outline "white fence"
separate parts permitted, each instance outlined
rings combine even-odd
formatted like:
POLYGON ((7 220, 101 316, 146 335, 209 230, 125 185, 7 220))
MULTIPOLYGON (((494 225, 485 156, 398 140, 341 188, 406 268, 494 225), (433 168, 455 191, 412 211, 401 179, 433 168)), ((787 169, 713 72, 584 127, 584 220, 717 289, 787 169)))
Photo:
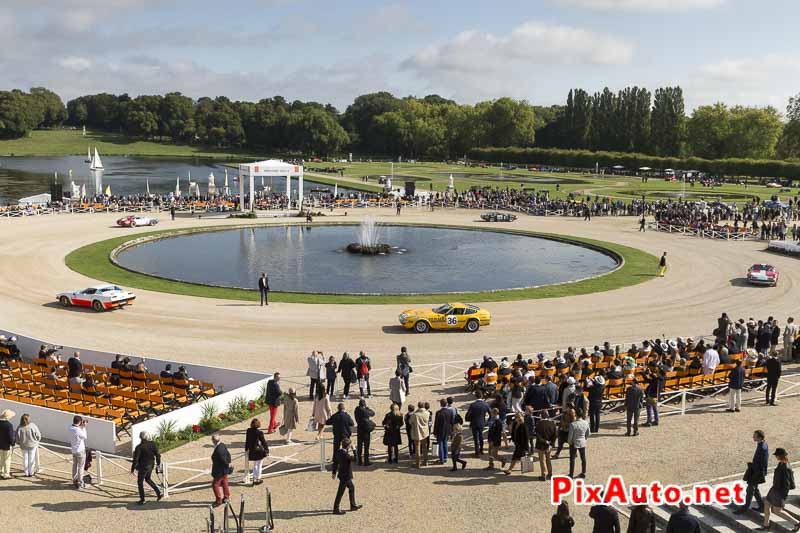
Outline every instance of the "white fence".
POLYGON ((663 223, 656 221, 648 224, 651 229, 669 233, 676 233, 698 237, 725 240, 750 240, 758 238, 751 230, 745 228, 741 228, 737 231, 730 229, 726 226, 720 227, 713 227, 702 229, 686 225, 679 225, 663 223))

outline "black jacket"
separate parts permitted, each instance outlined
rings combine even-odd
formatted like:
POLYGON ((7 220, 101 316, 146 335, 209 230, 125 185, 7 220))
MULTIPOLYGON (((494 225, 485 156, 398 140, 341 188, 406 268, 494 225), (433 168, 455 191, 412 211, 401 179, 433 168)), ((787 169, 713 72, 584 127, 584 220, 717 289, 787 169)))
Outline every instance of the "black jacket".
POLYGON ((767 359, 765 366, 767 370, 767 380, 772 383, 777 383, 781 375, 782 369, 781 361, 775 357, 767 359))
POLYGON ((343 438, 351 436, 354 425, 353 419, 351 418, 349 414, 343 411, 338 411, 331 416, 326 422, 326 425, 331 425, 335 437, 339 438, 343 438))
POLYGON ((0 422, 0 449, 5 451, 10 450, 16 441, 16 434, 14 430, 13 425, 8 421, 4 420, 0 422))
POLYGON ((638 409, 641 407, 643 395, 643 390, 637 385, 629 387, 626 391, 625 399, 624 403, 627 410, 633 410, 638 409))
POLYGON ((355 362, 352 358, 343 359, 339 363, 338 371, 341 375, 343 380, 347 383, 348 382, 352 382, 351 378, 356 366, 355 362))
POLYGON ((563 521, 556 515, 551 516, 551 533, 572 533, 574 524, 574 519, 570 517, 563 521))
POLYGON ((260 277, 258 281, 258 287, 260 291, 268 291, 270 290, 269 286, 268 277, 260 277))
POLYGON ((595 382, 588 389, 588 397, 590 404, 602 404, 603 399, 604 395, 604 391, 605 385, 601 385, 595 382))
POLYGON ((594 526, 591 533, 619 533, 621 532, 618 513, 615 509, 607 505, 596 505, 591 507, 589 515, 594 521, 594 526))
POLYGON ((68 378, 80 377, 83 371, 83 366, 81 361, 74 357, 68 359, 68 378))
POLYGON ((371 408, 365 407, 357 406, 354 411, 355 418, 358 432, 362 434, 366 434, 371 432, 373 428, 370 428, 368 422, 371 417, 375 416, 375 412, 371 408))
POLYGON ((444 441, 448 440, 451 433, 454 421, 454 413, 450 408, 445 407, 439 409, 435 414, 433 431, 434 435, 438 441, 444 441))
POLYGON ((656 529, 655 522, 655 518, 653 513, 648 507, 636 507, 631 513, 626 533, 655 533, 656 529))
POLYGON ((701 531, 699 521, 689 513, 688 509, 680 509, 671 515, 665 533, 700 533, 701 531))
POLYGON ((487 418, 490 413, 490 407, 484 400, 477 400, 469 406, 465 417, 470 423, 470 427, 474 429, 482 429, 485 427, 487 418))
POLYGON ((247 429, 245 443, 245 452, 248 452, 248 459, 253 461, 261 459, 251 454, 258 446, 259 443, 268 456, 269 452, 269 448, 267 442, 261 429, 252 427, 247 429))
POLYGON ((151 441, 141 441, 134 451, 131 469, 131 473, 135 470, 144 472, 145 471, 151 470, 157 465, 161 465, 161 457, 158 449, 155 443, 151 441))
POLYGON ((279 383, 273 379, 268 382, 267 386, 266 397, 265 399, 267 404, 271 406, 276 407, 280 405, 280 397, 282 393, 280 387, 279 383))
POLYGON ((333 472, 337 474, 340 481, 348 481, 353 479, 352 468, 353 456, 350 450, 341 448, 334 453, 333 472))
POLYGON ((357 373, 357 377, 360 378, 364 377, 365 375, 368 376, 371 369, 371 362, 368 356, 359 356, 355 361, 355 366, 357 373), (362 372, 362 362, 367 366, 367 372, 365 373, 362 372))
POLYGON ((212 461, 212 469, 211 473, 213 478, 218 479, 223 477, 228 474, 229 466, 231 462, 231 456, 225 444, 220 442, 215 447, 212 453, 211 459, 212 461))

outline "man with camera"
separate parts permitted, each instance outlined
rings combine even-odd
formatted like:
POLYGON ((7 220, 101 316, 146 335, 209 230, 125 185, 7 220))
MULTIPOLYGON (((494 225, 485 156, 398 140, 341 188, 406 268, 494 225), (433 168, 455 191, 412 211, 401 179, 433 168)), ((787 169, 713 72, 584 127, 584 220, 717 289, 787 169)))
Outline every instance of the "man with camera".
POLYGON ((161 464, 161 457, 158 449, 156 445, 150 438, 149 434, 145 432, 140 432, 140 442, 135 448, 130 472, 132 476, 135 470, 137 473, 137 484, 140 498, 138 504, 142 506, 145 502, 144 489, 144 481, 152 488, 156 495, 157 501, 161 500, 163 496, 158 487, 152 480, 151 477, 154 468, 160 468, 161 464))
POLYGON ((333 514, 340 515, 346 514, 340 508, 340 503, 346 487, 348 491, 351 511, 356 511, 363 506, 356 504, 352 470, 353 456, 353 452, 350 439, 346 437, 341 442, 341 447, 335 452, 332 473, 332 478, 335 479, 338 472, 339 483, 334 503, 334 507, 333 514))
POLYGON ((87 421, 80 416, 75 415, 73 419, 73 424, 69 427, 70 437, 70 446, 73 460, 72 469, 72 477, 74 486, 77 490, 84 488, 83 472, 86 461, 86 441, 88 437, 86 427, 87 421))

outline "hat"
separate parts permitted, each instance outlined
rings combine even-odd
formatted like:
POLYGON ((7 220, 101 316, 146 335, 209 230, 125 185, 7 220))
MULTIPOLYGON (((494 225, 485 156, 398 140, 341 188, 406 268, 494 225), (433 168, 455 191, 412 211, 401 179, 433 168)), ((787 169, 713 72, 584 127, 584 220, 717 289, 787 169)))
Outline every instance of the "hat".
POLYGON ((595 382, 600 385, 604 385, 605 384, 605 380, 603 376, 598 376, 594 378, 594 380, 595 382))
POLYGON ((537 354, 537 358, 540 362, 541 361, 545 358, 544 353, 539 353, 537 354))
POLYGON ((500 364, 500 367, 503 368, 508 368, 509 366, 509 365, 508 361, 504 360, 502 360, 500 364))
POLYGON ((17 337, 16 336, 12 336, 10 339, 11 342, 15 342, 17 341, 17 337))
POLYGON ((8 339, 7 338, 5 335, 0 335, 0 341, 4 341, 8 339))
POLYGON ((666 343, 662 341, 659 345, 659 346, 661 349, 661 350, 665 351, 668 349, 668 345, 666 343))
POLYGON ((780 457, 784 457, 788 455, 787 451, 783 448, 778 447, 780 448, 776 448, 773 454, 775 456, 780 457))
POLYGON ((693 343, 694 341, 695 340, 691 337, 688 337, 687 339, 687 343, 693 343))
POLYGON ((576 382, 574 377, 570 376, 567 380, 567 382, 569 385, 573 385, 576 382))
POLYGON ((677 344, 675 340, 669 340, 668 343, 671 348, 676 348, 677 346, 677 344))
POLYGON ((13 411, 9 409, 5 409, 1 414, 0 412, 0 420, 8 421, 14 417, 16 413, 13 411))

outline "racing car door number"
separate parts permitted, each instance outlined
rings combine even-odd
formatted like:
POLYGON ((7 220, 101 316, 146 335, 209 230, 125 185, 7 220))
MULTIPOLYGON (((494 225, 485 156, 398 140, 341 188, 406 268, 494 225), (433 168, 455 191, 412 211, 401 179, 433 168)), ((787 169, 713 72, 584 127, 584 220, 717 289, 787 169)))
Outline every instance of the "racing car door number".
POLYGON ((454 326, 458 324, 458 317, 454 315, 448 315, 446 318, 447 325, 450 326, 454 326))

